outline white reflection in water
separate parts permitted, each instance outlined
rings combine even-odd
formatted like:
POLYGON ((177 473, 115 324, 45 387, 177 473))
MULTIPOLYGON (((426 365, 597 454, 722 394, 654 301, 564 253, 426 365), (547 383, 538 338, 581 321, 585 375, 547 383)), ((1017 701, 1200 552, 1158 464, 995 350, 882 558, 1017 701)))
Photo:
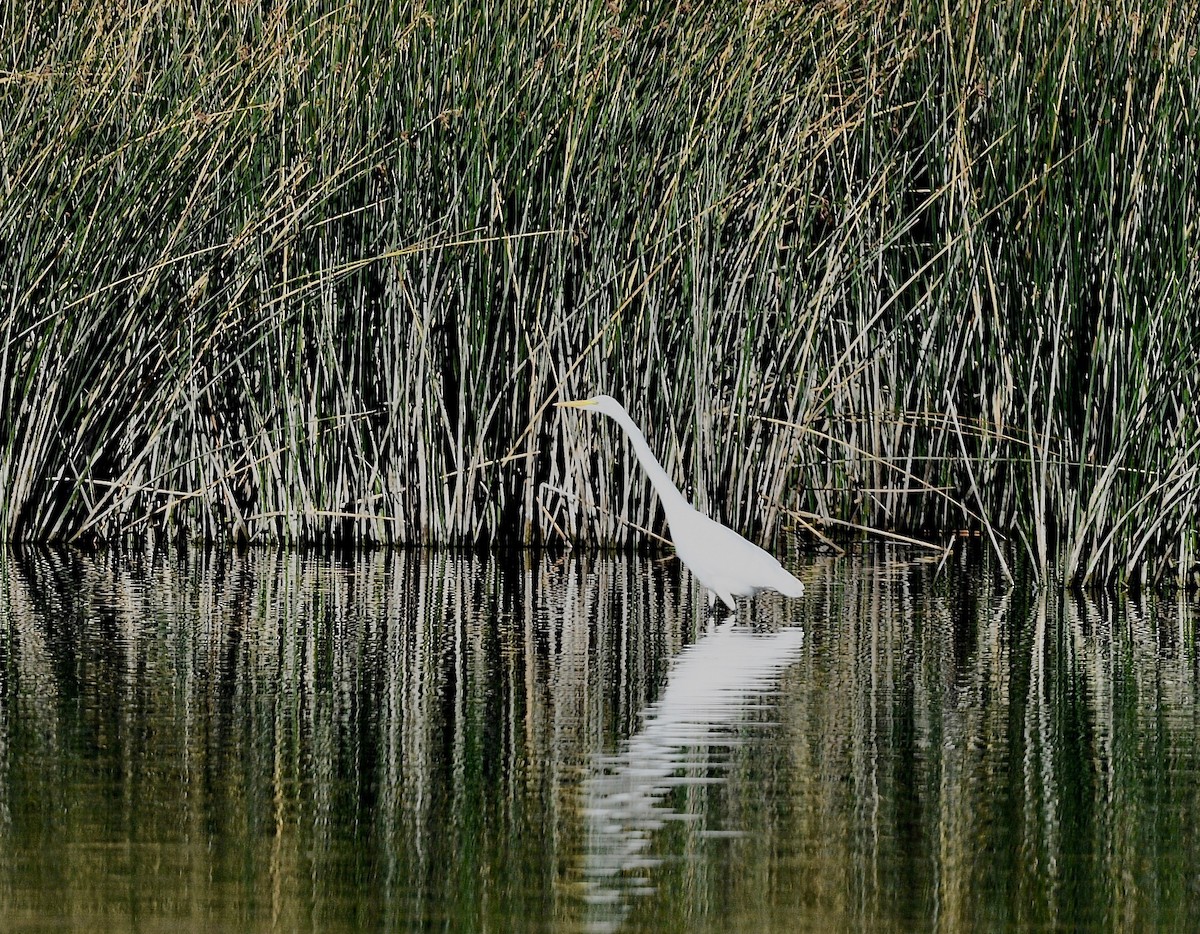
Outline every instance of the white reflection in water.
POLYGON ((627 912, 627 896, 653 892, 648 872, 660 861, 646 854, 654 833, 667 821, 698 817, 673 810, 665 800, 673 787, 718 782, 712 775, 729 748, 743 742, 738 730, 756 719, 787 668, 797 660, 804 644, 804 630, 796 626, 765 635, 728 618, 676 656, 660 697, 644 711, 644 726, 615 754, 595 757, 583 790, 587 832, 583 865, 585 899, 597 909, 587 928, 597 931, 616 930, 627 912))

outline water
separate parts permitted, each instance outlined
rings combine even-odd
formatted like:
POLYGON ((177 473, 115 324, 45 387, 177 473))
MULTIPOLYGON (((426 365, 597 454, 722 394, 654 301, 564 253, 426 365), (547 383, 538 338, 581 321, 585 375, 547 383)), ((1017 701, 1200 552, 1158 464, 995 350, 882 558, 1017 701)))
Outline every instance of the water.
POLYGON ((809 594, 797 601, 763 598, 739 620, 706 619, 702 601, 670 562, 625 558, 376 553, 337 557, 274 554, 98 557, 22 550, 0 558, 0 930, 617 930, 772 931, 1187 928, 1200 913, 1197 605, 1173 599, 1079 598, 997 586, 963 564, 942 571, 901 551, 803 564, 809 594))

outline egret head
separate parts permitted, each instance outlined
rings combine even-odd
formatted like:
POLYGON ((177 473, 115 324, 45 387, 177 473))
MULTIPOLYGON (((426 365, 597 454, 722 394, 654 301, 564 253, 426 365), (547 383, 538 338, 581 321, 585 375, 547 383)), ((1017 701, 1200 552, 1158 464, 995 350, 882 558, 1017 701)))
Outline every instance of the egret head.
POLYGON ((616 399, 606 394, 601 394, 590 398, 558 402, 555 406, 579 409, 590 412, 614 416, 619 412, 624 414, 624 409, 616 399))

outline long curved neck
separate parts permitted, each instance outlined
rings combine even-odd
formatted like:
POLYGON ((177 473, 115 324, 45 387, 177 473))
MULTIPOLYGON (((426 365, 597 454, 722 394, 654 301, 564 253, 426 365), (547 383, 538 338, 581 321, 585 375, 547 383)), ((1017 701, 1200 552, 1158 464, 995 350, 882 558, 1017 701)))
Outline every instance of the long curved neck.
POLYGON ((691 505, 675 485, 650 448, 643 433, 624 410, 609 414, 622 428, 630 440, 636 455, 657 493, 666 513, 669 522, 672 515, 680 508, 691 509, 691 505))

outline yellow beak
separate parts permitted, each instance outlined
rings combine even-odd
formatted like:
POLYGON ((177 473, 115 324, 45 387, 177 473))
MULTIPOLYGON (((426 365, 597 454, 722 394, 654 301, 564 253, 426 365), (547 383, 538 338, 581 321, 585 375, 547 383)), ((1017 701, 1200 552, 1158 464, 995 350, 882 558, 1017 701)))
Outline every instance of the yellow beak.
POLYGON ((582 399, 578 400, 571 400, 554 403, 556 407, 581 408, 585 408, 596 404, 594 399, 582 399))

